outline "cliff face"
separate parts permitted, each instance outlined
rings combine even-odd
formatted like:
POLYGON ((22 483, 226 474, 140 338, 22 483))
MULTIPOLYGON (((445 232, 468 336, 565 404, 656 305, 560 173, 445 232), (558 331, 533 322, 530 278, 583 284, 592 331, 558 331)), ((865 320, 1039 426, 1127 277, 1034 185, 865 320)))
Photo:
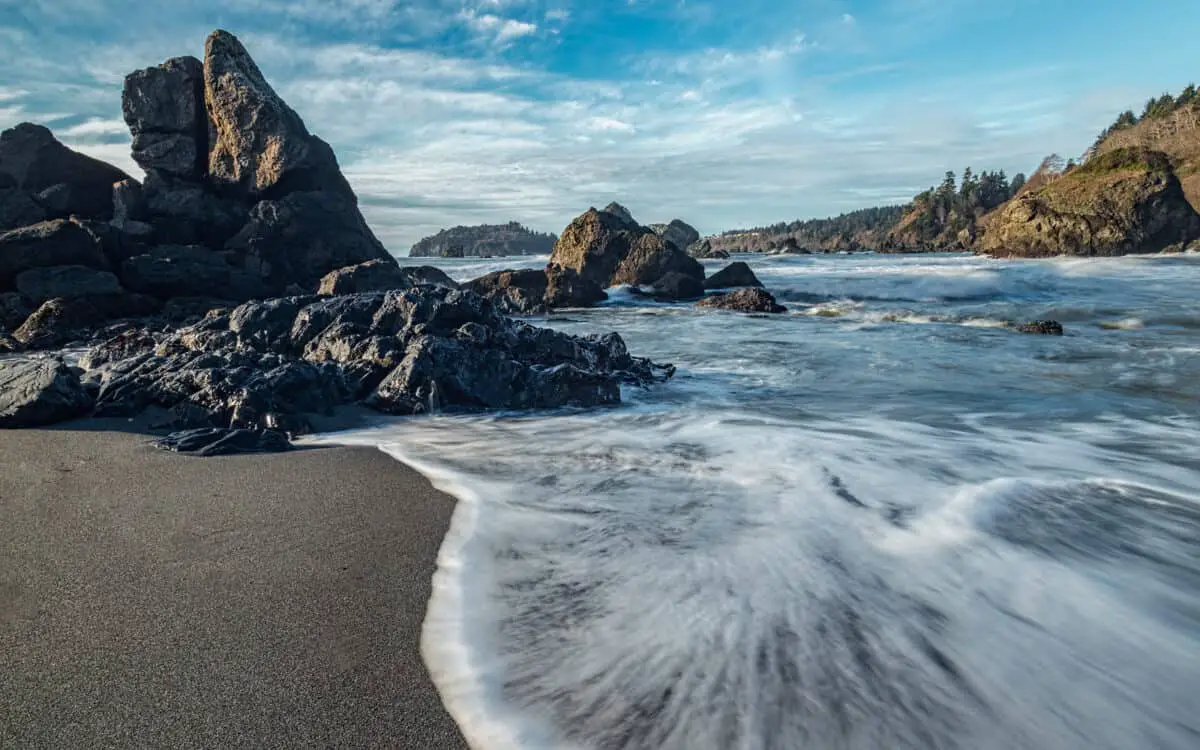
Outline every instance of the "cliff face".
POLYGON ((541 255, 549 255, 553 249, 556 238, 554 234, 534 232, 515 222, 499 225, 458 226, 443 230, 414 244, 409 253, 410 257, 471 257, 541 255))
POLYGON ((1104 256, 1155 252, 1180 248, 1200 237, 1200 216, 1189 202, 1168 154, 1139 147, 1105 148, 1102 153, 1038 189, 1022 193, 986 218, 977 249, 991 255, 1013 257, 1041 257, 1061 255, 1104 256))

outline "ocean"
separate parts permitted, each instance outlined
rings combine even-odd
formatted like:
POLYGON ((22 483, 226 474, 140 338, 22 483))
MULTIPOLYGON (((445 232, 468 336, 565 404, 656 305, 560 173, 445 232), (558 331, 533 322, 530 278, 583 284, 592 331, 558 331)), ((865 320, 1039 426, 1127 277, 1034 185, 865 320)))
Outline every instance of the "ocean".
MULTIPOLYGON (((619 331, 634 354, 679 366, 675 380, 648 390, 626 389, 622 406, 607 409, 395 419, 316 441, 372 444, 418 469, 461 501, 440 555, 422 648, 444 701, 475 748, 593 750, 779 750, 799 748, 1200 748, 1200 256, 1012 261, 958 255, 743 257, 789 312, 778 316, 748 316, 638 300, 617 289, 601 308, 556 313, 532 322, 573 333, 619 331), (1004 324, 1044 318, 1061 321, 1065 337, 1021 335, 1004 324)), ((542 257, 438 262, 461 281, 504 267, 542 267, 542 257)))

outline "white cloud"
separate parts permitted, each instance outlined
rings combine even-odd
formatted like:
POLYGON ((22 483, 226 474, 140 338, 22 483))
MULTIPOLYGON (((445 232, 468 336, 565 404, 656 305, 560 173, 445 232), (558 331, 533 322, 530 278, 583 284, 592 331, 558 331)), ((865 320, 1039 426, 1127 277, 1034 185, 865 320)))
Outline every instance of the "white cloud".
POLYGON ((537 24, 502 17, 488 13, 479 13, 474 10, 463 10, 457 16, 462 21, 479 36, 497 43, 509 42, 518 38, 536 33, 538 28, 537 24))

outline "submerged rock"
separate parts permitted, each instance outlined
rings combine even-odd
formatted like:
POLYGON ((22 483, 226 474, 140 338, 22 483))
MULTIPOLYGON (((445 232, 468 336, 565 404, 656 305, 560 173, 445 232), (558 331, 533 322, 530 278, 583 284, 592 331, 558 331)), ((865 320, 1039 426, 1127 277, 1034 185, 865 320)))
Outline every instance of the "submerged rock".
POLYGON ((283 452, 293 449, 285 433, 273 430, 234 428, 198 428, 190 430, 175 432, 154 442, 155 447, 178 452, 194 454, 203 457, 255 453, 283 452))
POLYGON ((752 287, 739 289, 732 292, 710 296, 697 303, 698 307, 728 310, 751 313, 779 313, 786 312, 787 308, 778 304, 773 295, 760 288, 752 287))
POLYGON ((81 416, 92 408, 92 398, 83 387, 77 374, 57 358, 31 358, 27 359, 0 360, 0 428, 17 428, 43 426, 81 416))
POLYGON ((703 287, 707 290, 721 289, 739 287, 759 287, 763 286, 748 264, 738 261, 730 264, 705 280, 703 287))
POLYGON ((1064 328, 1059 322, 1051 320, 1039 320, 1017 324, 1014 329, 1021 333, 1043 335, 1056 335, 1060 336, 1064 334, 1064 328))

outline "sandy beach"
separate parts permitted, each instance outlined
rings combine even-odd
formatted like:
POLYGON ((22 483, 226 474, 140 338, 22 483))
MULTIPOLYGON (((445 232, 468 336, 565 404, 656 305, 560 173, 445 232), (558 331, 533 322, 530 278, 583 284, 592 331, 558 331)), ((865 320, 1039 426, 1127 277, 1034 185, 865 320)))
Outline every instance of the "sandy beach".
POLYGON ((430 681, 418 645, 436 554, 453 510, 453 499, 436 491, 418 474, 372 448, 303 449, 285 454, 199 459, 152 449, 145 435, 113 430, 115 423, 83 422, 47 430, 0 432, 0 746, 28 748, 170 747, 175 748, 351 747, 458 748, 466 746, 430 681))

